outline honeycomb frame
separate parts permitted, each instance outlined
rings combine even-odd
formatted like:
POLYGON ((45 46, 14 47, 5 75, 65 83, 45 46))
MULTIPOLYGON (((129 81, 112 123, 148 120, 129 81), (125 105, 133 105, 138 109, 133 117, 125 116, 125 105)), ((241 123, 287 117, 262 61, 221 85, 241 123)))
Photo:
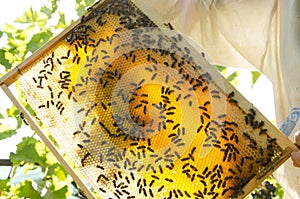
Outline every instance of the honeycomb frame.
POLYGON ((20 111, 24 113, 26 119, 90 199, 95 197, 92 191, 105 198, 241 198, 248 194, 289 157, 291 151, 296 149, 295 145, 290 141, 250 103, 226 80, 218 74, 206 60, 204 53, 195 49, 183 35, 173 30, 172 25, 160 22, 152 11, 145 9, 138 1, 132 2, 128 0, 107 1, 96 4, 79 20, 37 51, 33 55, 0 79, 1 86, 20 111), (21 102, 15 98, 7 86, 20 81, 22 92, 28 101, 21 102), (39 126, 35 120, 24 108, 23 103, 29 104, 43 123, 43 127, 39 126), (48 138, 49 134, 57 141, 58 149, 48 138))

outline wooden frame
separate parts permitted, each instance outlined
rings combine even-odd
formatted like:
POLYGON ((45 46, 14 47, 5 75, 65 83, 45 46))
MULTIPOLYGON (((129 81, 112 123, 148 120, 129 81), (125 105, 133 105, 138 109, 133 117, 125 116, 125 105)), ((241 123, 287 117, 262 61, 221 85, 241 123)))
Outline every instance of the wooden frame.
MULTIPOLYGON (((88 198, 96 198, 91 191, 83 181, 77 175, 72 168, 50 140, 24 107, 10 91, 9 86, 19 79, 22 75, 22 71, 25 71, 35 60, 46 52, 54 46, 64 37, 74 29, 77 25, 81 23, 81 20, 77 20, 77 21, 57 36, 35 52, 27 59, 18 66, 14 68, 4 76, 0 78, 0 83, 1 87, 6 94, 18 109, 23 113, 25 118, 37 133, 67 171, 73 178, 80 187, 84 191, 88 198)), ((288 158, 289 158, 291 151, 297 150, 297 147, 292 144, 287 138, 282 136, 279 131, 273 131, 272 136, 276 138, 280 146, 283 146, 283 151, 282 156, 274 161, 276 164, 274 168, 272 164, 266 169, 262 172, 257 174, 243 189, 244 193, 240 196, 237 196, 240 198, 246 194, 250 193, 253 187, 263 181, 263 177, 270 175, 274 170, 288 158)), ((240 102, 240 106, 247 110, 251 109, 255 109, 259 116, 259 119, 266 121, 267 125, 272 126, 271 122, 267 121, 267 119, 257 110, 240 94, 223 78, 222 80, 225 86, 224 91, 226 93, 231 93, 233 90, 235 93, 235 99, 240 102)), ((151 20, 155 22, 160 27, 164 25, 157 19, 155 14, 145 8, 142 9, 146 13, 151 20)), ((85 16, 87 16, 100 6, 104 6, 105 4, 100 4, 96 3, 93 7, 85 16)), ((140 1, 135 1, 136 5, 140 6, 141 9, 143 7, 140 1)))

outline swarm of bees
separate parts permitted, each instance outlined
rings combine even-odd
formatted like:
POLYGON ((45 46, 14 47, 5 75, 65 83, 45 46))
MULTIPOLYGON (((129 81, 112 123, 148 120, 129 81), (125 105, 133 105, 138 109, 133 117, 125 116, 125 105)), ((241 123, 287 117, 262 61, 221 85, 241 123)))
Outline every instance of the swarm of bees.
POLYGON ((29 104, 33 108, 47 130, 56 140, 61 149, 64 150, 96 193, 105 198, 234 198, 243 196, 248 192, 243 189, 253 179, 263 178, 270 170, 270 165, 275 166, 284 154, 286 149, 280 146, 277 139, 271 136, 275 129, 253 106, 241 104, 239 95, 232 87, 230 91, 222 86, 223 80, 206 60, 204 52, 198 52, 186 42, 183 35, 174 31, 172 25, 167 23, 164 27, 159 27, 129 0, 105 1, 89 11, 88 15, 82 17, 81 22, 41 57, 34 61, 21 78, 21 86, 29 104))

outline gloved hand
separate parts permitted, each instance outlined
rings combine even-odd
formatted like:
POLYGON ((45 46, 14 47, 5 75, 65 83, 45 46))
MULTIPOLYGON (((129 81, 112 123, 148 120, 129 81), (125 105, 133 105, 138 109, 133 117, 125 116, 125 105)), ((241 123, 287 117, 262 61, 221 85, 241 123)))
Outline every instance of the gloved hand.
MULTIPOLYGON (((300 151, 293 151, 291 154, 291 158, 293 162, 293 164, 295 167, 299 167, 300 169, 300 151)), ((295 142, 297 143, 295 143, 299 148, 300 146, 300 131, 299 131, 295 133, 295 142)))

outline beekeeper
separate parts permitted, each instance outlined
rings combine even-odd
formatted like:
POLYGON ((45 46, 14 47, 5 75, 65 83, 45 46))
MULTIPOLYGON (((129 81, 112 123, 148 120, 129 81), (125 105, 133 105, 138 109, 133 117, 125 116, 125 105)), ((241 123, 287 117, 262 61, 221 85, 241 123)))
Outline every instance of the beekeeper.
MULTIPOLYGON (((266 75, 273 84, 276 110, 277 124, 282 124, 289 113, 294 108, 300 107, 300 0, 185 0, 146 0, 142 1, 150 8, 158 12, 158 16, 166 22, 170 22, 176 30, 190 37, 202 47, 211 59, 211 64, 216 64, 226 66, 246 67, 252 69, 257 69, 266 75)), ((289 198, 293 199, 300 198, 300 169, 294 166, 300 166, 300 152, 293 152, 292 157, 273 174, 285 190, 285 198, 289 198)), ((295 140, 295 130, 300 130, 299 122, 289 136, 289 138, 300 146, 300 136, 295 140)))
MULTIPOLYGON (((297 167, 300 167, 300 152, 296 151, 298 152, 292 152, 291 156, 292 162, 293 160, 293 165, 297 167)), ((296 146, 297 145, 300 149, 300 131, 298 131, 295 135, 296 146)))

